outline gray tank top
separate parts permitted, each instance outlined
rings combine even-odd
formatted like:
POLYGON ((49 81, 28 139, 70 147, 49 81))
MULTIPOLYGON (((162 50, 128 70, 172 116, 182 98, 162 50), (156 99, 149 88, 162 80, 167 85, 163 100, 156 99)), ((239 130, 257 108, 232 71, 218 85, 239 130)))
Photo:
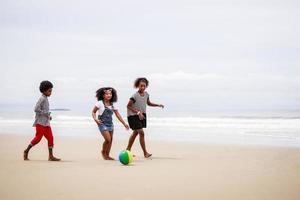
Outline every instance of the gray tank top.
MULTIPOLYGON (((145 91, 144 96, 142 96, 137 92, 131 96, 130 100, 132 100, 134 102, 133 105, 134 108, 142 112, 142 113, 146 113, 146 110, 147 102, 149 98, 149 94, 146 92, 145 91)), ((132 116, 137 114, 131 111, 132 110, 127 109, 127 116, 132 116)))

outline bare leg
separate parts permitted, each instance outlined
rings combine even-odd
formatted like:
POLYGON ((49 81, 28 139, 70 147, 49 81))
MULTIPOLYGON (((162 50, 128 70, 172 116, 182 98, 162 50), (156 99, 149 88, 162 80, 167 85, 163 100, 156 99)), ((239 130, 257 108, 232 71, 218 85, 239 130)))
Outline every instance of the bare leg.
POLYGON ((106 154, 104 150, 105 148, 106 150, 106 145, 107 145, 105 141, 104 141, 102 145, 102 147, 101 154, 104 160, 108 159, 107 158, 106 154))
POLYGON ((108 131, 104 131, 101 133, 105 140, 104 140, 102 148, 102 155, 105 160, 109 160, 108 151, 110 147, 111 143, 111 136, 109 132, 108 131))
POLYGON ((32 144, 29 144, 27 148, 25 149, 23 154, 23 158, 25 161, 30 160, 28 158, 28 154, 30 150, 33 146, 32 144))
POLYGON ((45 130, 45 128, 44 127, 40 125, 36 125, 36 132, 35 136, 32 140, 30 144, 28 146, 24 151, 23 154, 23 158, 25 161, 29 160, 28 157, 29 152, 32 147, 40 142, 44 134, 45 130))
POLYGON ((144 154, 145 159, 146 158, 148 158, 152 156, 152 154, 148 153, 146 149, 145 140, 145 135, 143 129, 139 129, 138 131, 139 135, 140 144, 144 154))
POLYGON ((113 160, 115 159, 109 156, 112 144, 113 138, 113 130, 112 132, 108 132, 110 133, 111 141, 109 145, 108 146, 107 155, 109 160, 113 160))
POLYGON ((126 149, 129 151, 131 151, 132 146, 138 134, 138 131, 136 130, 134 130, 129 139, 128 145, 126 149))
POLYGON ((49 149, 49 159, 47 160, 52 161, 59 161, 62 159, 58 158, 57 158, 53 156, 53 148, 51 147, 47 148, 49 149))

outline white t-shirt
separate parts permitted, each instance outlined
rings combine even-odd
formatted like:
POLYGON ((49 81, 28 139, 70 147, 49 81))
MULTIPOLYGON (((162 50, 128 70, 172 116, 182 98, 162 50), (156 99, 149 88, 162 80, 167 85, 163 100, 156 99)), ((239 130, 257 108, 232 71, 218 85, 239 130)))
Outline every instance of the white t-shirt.
MULTIPOLYGON (((99 109, 98 111, 98 115, 102 115, 105 109, 104 105, 102 100, 97 102, 96 102, 95 106, 99 109)), ((116 104, 113 104, 113 106, 105 106, 113 110, 114 111, 118 110, 118 106, 117 108, 116 104)))

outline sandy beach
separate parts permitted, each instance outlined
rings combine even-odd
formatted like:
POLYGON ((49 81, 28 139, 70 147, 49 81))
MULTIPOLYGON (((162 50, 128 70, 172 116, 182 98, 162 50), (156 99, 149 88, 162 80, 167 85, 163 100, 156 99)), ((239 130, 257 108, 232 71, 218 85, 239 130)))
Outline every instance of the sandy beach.
MULTIPOLYGON (((137 156, 134 163, 130 166, 123 166, 117 161, 105 161, 100 158, 100 147, 102 139, 79 137, 56 137, 56 143, 55 154, 64 160, 60 162, 47 162, 47 149, 45 139, 31 151, 30 161, 22 161, 22 151, 32 136, 27 136, 0 134, 0 200, 29 199, 47 200, 54 199, 122 199, 126 200, 135 199, 224 199, 231 200, 235 199, 272 200, 300 200, 300 148, 294 148, 251 146, 230 146, 195 144, 191 143, 154 142, 148 141, 148 147, 153 154, 153 159, 145 159, 141 156, 141 152, 137 142, 133 151, 137 156)), ((127 144, 123 139, 113 142, 112 155, 116 158, 119 151, 127 144)))

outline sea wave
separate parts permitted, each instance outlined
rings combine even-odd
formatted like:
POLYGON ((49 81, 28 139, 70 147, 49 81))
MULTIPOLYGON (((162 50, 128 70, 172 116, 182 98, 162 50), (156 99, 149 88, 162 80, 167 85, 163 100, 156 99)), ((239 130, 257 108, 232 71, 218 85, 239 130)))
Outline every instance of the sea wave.
MULTIPOLYGON (((184 140, 214 142, 219 141, 227 143, 231 143, 235 142, 240 143, 249 143, 251 142, 256 144, 263 143, 300 146, 300 119, 296 118, 236 118, 222 117, 218 118, 200 117, 149 117, 147 125, 147 133, 151 133, 152 139, 160 139, 180 141, 184 140)), ((60 134, 65 135, 84 135, 82 136, 95 135, 98 131, 97 127, 91 116, 66 115, 53 115, 53 119, 51 123, 54 130, 60 134)), ((33 118, 12 118, 0 117, 0 133, 32 133, 32 128, 33 118)), ((116 132, 120 132, 125 131, 121 124, 115 120, 115 124, 116 132)), ((128 134, 120 134, 120 137, 124 137, 128 134)))
MULTIPOLYGON (((147 122, 153 126, 179 127, 192 127, 196 128, 217 127, 229 128, 250 127, 256 126, 258 128, 264 128, 272 126, 274 128, 284 128, 282 127, 291 128, 300 128, 300 118, 240 118, 218 117, 220 118, 206 117, 207 118, 201 117, 149 117, 147 122)), ((53 116, 52 123, 71 123, 75 125, 78 124, 88 124, 93 123, 92 117, 86 116, 62 115, 53 116)), ((11 123, 32 123, 35 119, 25 118, 10 118, 0 117, 0 124, 11 123)))

